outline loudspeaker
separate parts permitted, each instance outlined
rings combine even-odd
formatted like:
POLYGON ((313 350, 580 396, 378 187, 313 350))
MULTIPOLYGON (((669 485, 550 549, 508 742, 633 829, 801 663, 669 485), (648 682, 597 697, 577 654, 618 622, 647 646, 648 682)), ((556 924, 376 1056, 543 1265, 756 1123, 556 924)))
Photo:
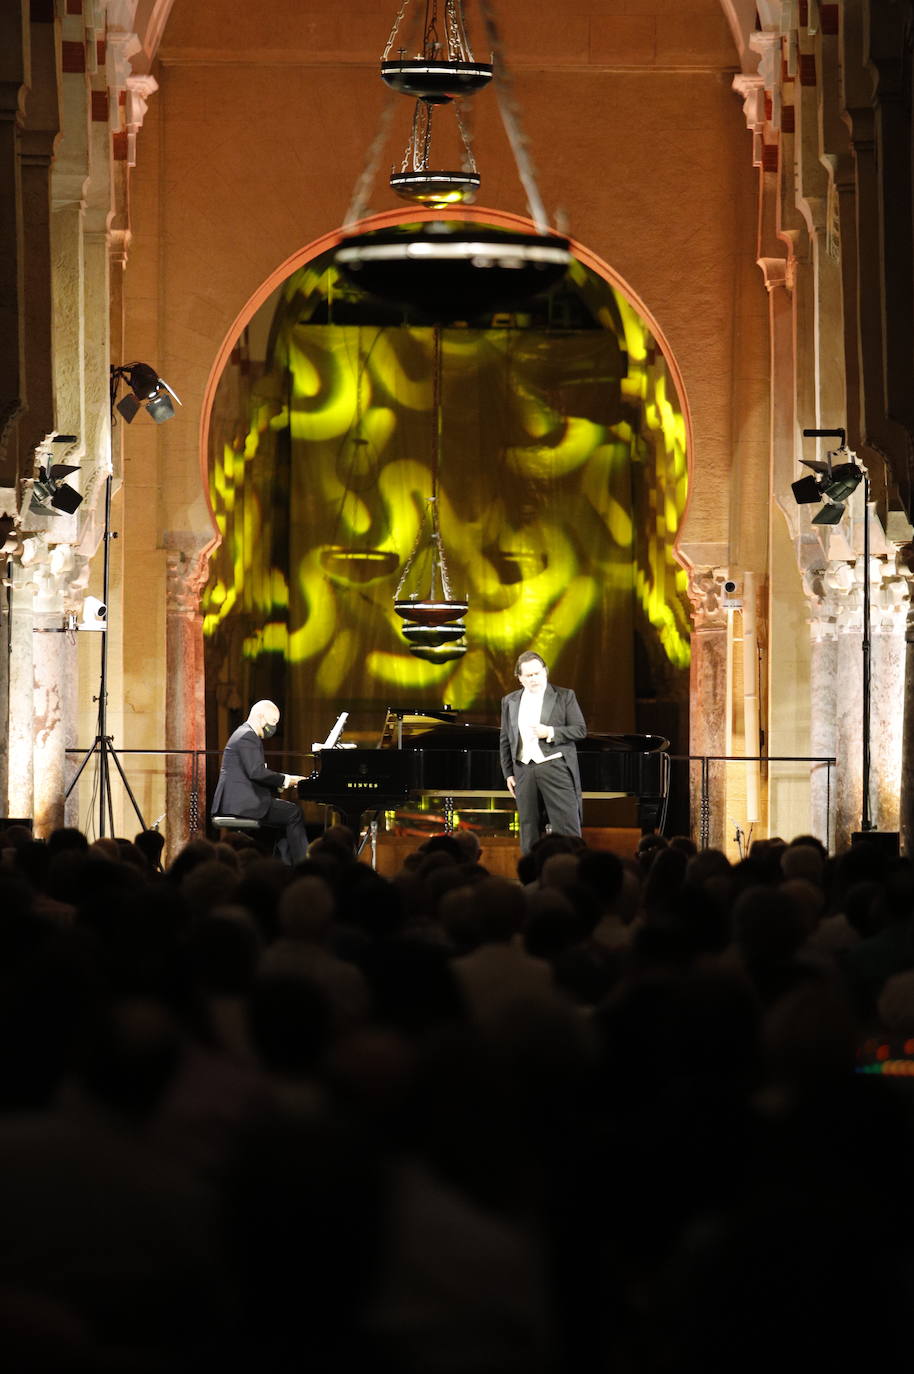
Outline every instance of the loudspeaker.
POLYGON ((862 831, 853 833, 851 837, 852 844, 864 843, 875 847, 885 859, 898 859, 900 851, 899 843, 900 839, 899 832, 862 831))
POLYGON ((26 827, 29 831, 33 831, 33 818, 30 817, 26 818, 0 817, 0 832, 12 826, 21 826, 26 827))

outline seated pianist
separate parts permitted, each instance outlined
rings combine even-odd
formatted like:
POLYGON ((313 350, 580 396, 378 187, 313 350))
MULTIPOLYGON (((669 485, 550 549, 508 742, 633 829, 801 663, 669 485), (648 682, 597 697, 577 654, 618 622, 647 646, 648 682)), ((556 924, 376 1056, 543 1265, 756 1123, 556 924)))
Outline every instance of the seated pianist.
POLYGON ((283 861, 293 866, 307 857, 308 843, 303 814, 296 802, 280 800, 275 793, 300 784, 303 777, 272 771, 265 762, 263 740, 274 737, 280 717, 280 710, 272 701, 262 700, 252 705, 248 718, 231 736, 224 749, 221 769, 211 808, 211 818, 226 817, 255 820, 265 826, 277 827, 285 832, 276 850, 283 861))

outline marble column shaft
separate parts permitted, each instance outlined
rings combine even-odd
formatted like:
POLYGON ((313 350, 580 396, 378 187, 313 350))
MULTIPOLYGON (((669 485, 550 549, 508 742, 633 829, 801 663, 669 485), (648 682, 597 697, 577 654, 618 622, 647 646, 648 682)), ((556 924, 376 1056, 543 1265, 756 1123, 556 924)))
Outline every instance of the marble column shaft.
MULTIPOLYGON (((726 700, 727 664, 727 643, 726 624, 722 614, 714 619, 698 614, 692 636, 692 658, 690 676, 691 722, 690 754, 695 755, 723 755, 726 751, 726 714, 722 706, 726 700)), ((705 819, 709 847, 724 848, 726 828, 726 792, 725 763, 708 764, 708 792, 703 797, 701 786, 701 763, 692 763, 691 803, 693 834, 702 839, 702 820, 705 819)))
POLYGON ((14 570, 11 612, 11 644, 9 678, 9 726, 7 815, 26 818, 34 815, 33 777, 34 773, 33 728, 34 652, 34 618, 32 592, 25 587, 27 570, 17 566, 14 570))
MULTIPOLYGON (((811 728, 809 753, 815 757, 837 757, 837 681, 838 647, 836 634, 822 635, 814 631, 810 656, 811 728)), ((810 781, 810 831, 831 848, 834 844, 837 801, 838 773, 836 767, 823 764, 813 766, 810 781)))
POLYGON ((44 836, 64 824, 64 798, 66 762, 65 671, 65 641, 68 635, 61 633, 62 613, 35 614, 33 653, 33 780, 35 833, 44 836))
POLYGON ((862 818, 862 707, 863 698, 861 637, 859 624, 839 633, 837 642, 835 692, 836 750, 838 765, 838 784, 835 802, 835 842, 838 852, 849 846, 852 833, 860 830, 862 818))
POLYGON ((167 535, 168 559, 166 626, 166 748, 175 751, 167 760, 166 825, 169 853, 173 856, 197 830, 205 827, 205 729, 202 618, 200 611, 200 598, 207 571, 207 552, 211 542, 188 533, 181 537, 167 535), (198 751, 198 792, 193 790, 195 774, 194 759, 187 751, 198 751))

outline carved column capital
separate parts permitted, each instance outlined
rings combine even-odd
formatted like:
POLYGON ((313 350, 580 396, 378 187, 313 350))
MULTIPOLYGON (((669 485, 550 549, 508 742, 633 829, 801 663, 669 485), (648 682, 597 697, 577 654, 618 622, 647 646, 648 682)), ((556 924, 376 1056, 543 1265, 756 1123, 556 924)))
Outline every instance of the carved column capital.
POLYGON ((733 79, 733 89, 743 97, 743 112, 747 126, 753 138, 753 166, 762 166, 763 156, 764 131, 766 122, 765 83, 760 75, 737 74, 733 79))
POLYGON ((148 100, 158 89, 158 82, 150 75, 131 75, 126 78, 125 123, 127 134, 127 164, 131 167, 136 165, 136 140, 148 109, 148 100))
POLYGON ((128 29, 120 29, 108 26, 106 42, 109 82, 112 91, 118 94, 125 88, 132 73, 131 60, 143 47, 136 33, 128 29))
POLYGON ((25 537, 11 558, 18 587, 32 596, 34 614, 64 617, 68 614, 78 614, 87 585, 90 571, 89 561, 71 543, 49 543, 43 535, 33 534, 25 537))
POLYGON ((782 47, 780 33, 768 30, 750 34, 749 47, 759 54, 758 74, 766 92, 770 95, 771 108, 768 122, 773 130, 780 131, 781 125, 782 94, 781 87, 782 65, 782 47))
POLYGON ((692 606, 692 615, 695 633, 726 629, 726 612, 723 603, 726 574, 724 569, 701 568, 692 568, 689 573, 687 593, 692 606))
POLYGON ((795 279, 795 259, 791 257, 774 256, 757 258, 757 263, 763 274, 765 287, 769 294, 779 288, 793 289, 795 279))
POLYGON ((781 38, 779 33, 771 30, 752 32, 749 38, 749 47, 759 54, 758 75, 766 89, 773 92, 780 82, 781 38))
POLYGON ((167 553, 167 572, 166 607, 168 614, 194 617, 200 615, 200 601, 208 574, 209 554, 213 545, 212 539, 189 531, 171 531, 166 533, 164 543, 167 553))
POLYGON ((821 643, 837 639, 838 635, 846 630, 848 617, 856 587, 853 567, 846 563, 810 567, 803 570, 803 589, 809 604, 809 617, 810 635, 813 643, 821 643))

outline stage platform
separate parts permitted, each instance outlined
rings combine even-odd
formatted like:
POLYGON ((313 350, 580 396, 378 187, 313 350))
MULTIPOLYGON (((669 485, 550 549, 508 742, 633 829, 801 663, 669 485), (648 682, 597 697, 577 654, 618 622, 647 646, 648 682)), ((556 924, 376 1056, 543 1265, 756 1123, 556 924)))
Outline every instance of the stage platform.
MULTIPOLYGON (((398 835, 385 833, 378 836, 376 868, 382 876, 392 877, 402 868, 406 857, 420 847, 427 837, 419 835, 398 835)), ((511 878, 517 877, 517 864, 519 857, 519 845, 514 837, 490 837, 481 837, 482 853, 480 862, 493 875, 511 878)), ((641 835, 637 829, 605 828, 584 828, 584 838, 589 848, 613 851, 621 858, 633 858, 641 835)), ((366 845, 361 856, 362 861, 371 864, 370 846, 366 845)))

